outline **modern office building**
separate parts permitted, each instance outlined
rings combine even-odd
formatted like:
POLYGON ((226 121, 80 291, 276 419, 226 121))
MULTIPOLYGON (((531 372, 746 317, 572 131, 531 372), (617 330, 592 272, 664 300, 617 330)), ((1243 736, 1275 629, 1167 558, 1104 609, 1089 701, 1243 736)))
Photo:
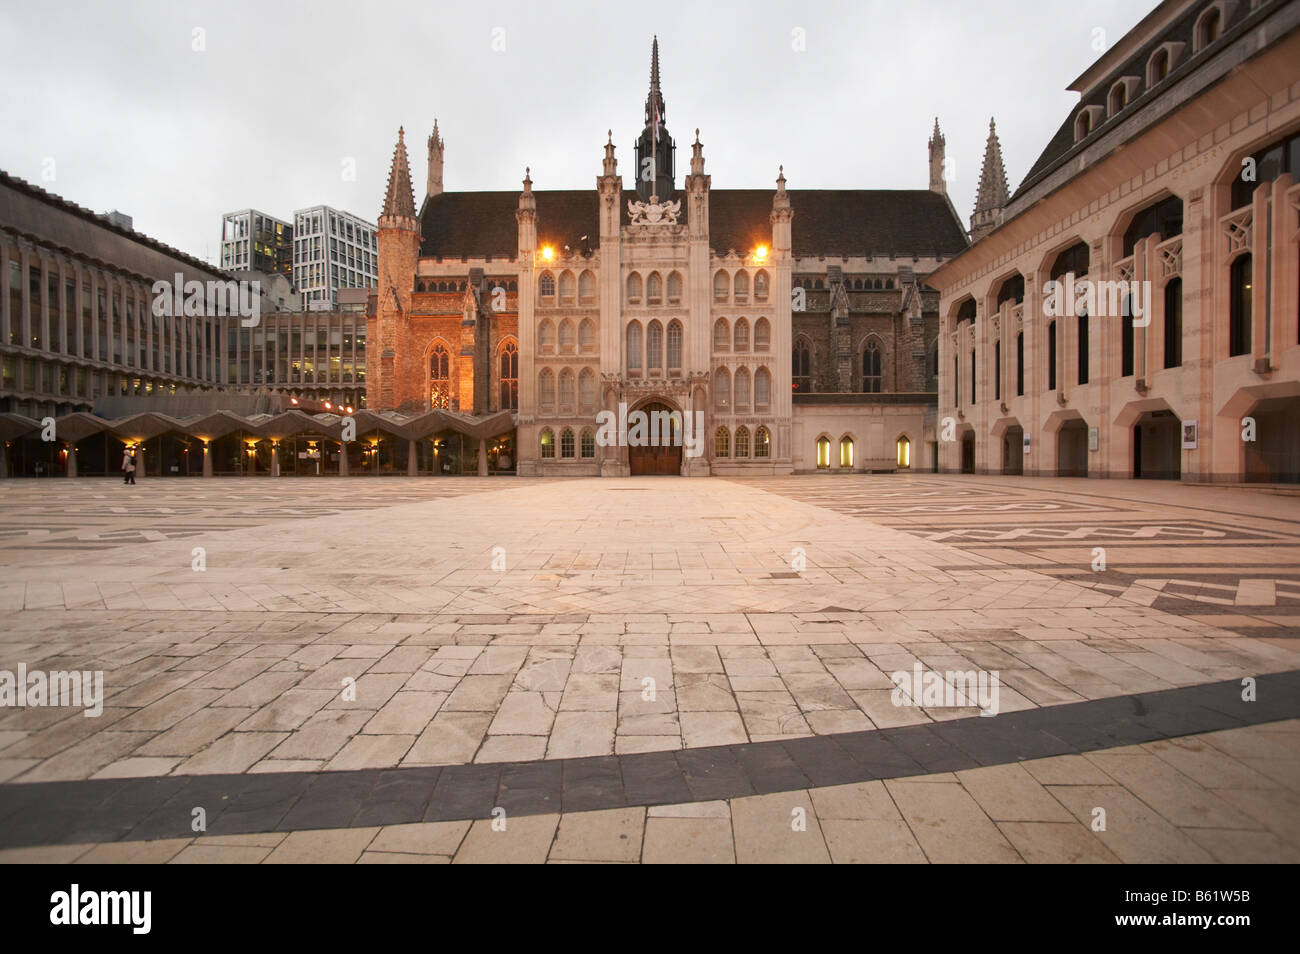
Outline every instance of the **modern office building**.
POLYGON ((305 310, 331 310, 339 305, 339 289, 373 288, 378 282, 378 249, 375 225, 349 213, 326 206, 318 206, 294 212, 293 279, 305 310))
POLYGON ((928 276, 942 296, 939 367, 940 467, 944 472, 1271 482, 1300 480, 1300 4, 1292 0, 1165 0, 1074 81, 1079 100, 1003 208, 991 183, 971 222, 979 241, 928 276))
POLYGON ((292 225, 258 210, 248 209, 243 211, 228 213, 222 218, 221 267, 227 271, 245 271, 250 270, 272 274, 277 273, 291 279, 294 247, 292 225))

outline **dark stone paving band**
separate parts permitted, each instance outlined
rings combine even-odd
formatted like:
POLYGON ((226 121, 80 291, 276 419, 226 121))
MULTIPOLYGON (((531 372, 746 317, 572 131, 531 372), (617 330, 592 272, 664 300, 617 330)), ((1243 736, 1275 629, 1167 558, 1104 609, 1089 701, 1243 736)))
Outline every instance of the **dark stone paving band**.
POLYGON ((206 834, 220 835, 490 818, 495 807, 504 808, 508 816, 657 805, 730 798, 957 770, 1090 751, 1300 717, 1300 670, 1257 677, 1257 702, 1244 702, 1238 680, 907 727, 673 751, 560 760, 323 772, 179 776, 0 785, 0 847, 193 837, 192 811, 201 806, 206 812, 206 834))

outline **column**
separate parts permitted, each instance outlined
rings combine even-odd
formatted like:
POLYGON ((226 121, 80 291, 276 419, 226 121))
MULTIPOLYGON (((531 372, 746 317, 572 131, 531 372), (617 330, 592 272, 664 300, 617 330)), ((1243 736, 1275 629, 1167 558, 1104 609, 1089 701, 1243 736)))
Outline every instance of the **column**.
POLYGON ((271 477, 280 477, 279 441, 272 441, 271 468, 271 477))
POLYGON ((414 477, 418 476, 418 460, 417 441, 411 438, 408 442, 408 459, 407 476, 414 477))
POLYGON ((145 446, 143 440, 135 446, 135 458, 136 462, 135 477, 138 482, 146 476, 145 471, 145 446))
POLYGON ((344 477, 349 476, 348 463, 346 444, 340 440, 339 455, 339 476, 344 477))
POLYGON ((213 476, 212 450, 209 442, 203 441, 203 448, 202 477, 209 478, 213 476))
POLYGON ((77 475, 77 458, 75 446, 70 442, 67 447, 66 468, 66 476, 74 479, 77 475))
POLYGON ((486 446, 486 440, 480 439, 478 446, 478 476, 483 477, 488 476, 488 462, 486 446))

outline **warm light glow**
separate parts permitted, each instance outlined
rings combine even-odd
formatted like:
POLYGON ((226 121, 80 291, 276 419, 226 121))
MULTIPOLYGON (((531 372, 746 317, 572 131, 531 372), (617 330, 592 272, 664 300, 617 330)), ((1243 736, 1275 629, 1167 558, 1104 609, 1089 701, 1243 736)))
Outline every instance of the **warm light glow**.
POLYGON ((764 260, 767 256, 769 251, 767 245, 759 245, 755 250, 754 257, 759 260, 764 260))
POLYGON ((291 397, 291 403, 295 405, 297 405, 299 400, 295 397, 291 397))
POLYGON ((904 437, 898 439, 897 444, 897 457, 896 461, 899 468, 910 468, 910 442, 908 438, 904 437))
POLYGON ((542 258, 547 261, 551 261, 554 256, 554 247, 547 245, 541 249, 542 258))
POLYGON ((349 406, 345 408, 345 411, 350 414, 353 413, 353 407, 349 406))
POLYGON ((324 406, 328 409, 332 409, 332 405, 329 401, 325 401, 327 402, 324 402, 324 406))

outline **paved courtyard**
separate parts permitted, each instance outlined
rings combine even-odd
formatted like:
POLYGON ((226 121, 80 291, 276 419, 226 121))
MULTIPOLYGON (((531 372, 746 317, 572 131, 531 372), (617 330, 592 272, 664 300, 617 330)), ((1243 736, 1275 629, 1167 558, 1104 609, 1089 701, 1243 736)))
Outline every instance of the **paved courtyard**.
POLYGON ((897 475, 736 480, 290 479, 0 482, 0 671, 103 671, 103 713, 91 719, 70 705, 0 708, 0 860, 75 861, 1299 861, 1300 854, 1300 495, 1150 482, 897 475), (896 691, 893 675, 918 669, 946 676, 946 699, 896 691), (953 673, 998 673, 994 715, 953 673))

